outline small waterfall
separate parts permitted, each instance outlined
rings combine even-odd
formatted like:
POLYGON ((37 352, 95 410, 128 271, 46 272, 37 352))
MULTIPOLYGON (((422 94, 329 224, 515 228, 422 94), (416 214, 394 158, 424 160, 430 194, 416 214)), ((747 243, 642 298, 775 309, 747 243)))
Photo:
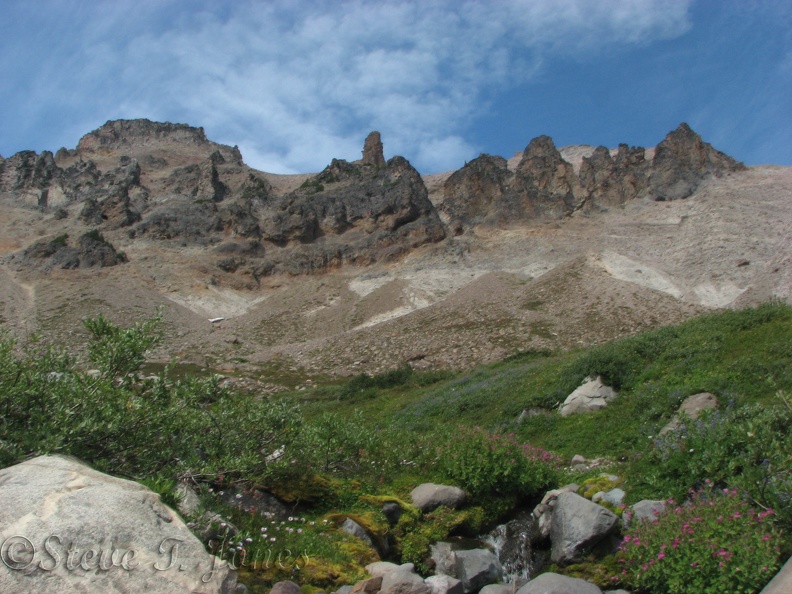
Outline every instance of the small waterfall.
POLYGON ((504 576, 504 582, 515 584, 518 589, 541 569, 547 560, 547 552, 536 549, 532 546, 538 537, 538 531, 535 519, 530 511, 523 511, 507 523, 498 526, 481 539, 497 554, 503 568, 504 576))

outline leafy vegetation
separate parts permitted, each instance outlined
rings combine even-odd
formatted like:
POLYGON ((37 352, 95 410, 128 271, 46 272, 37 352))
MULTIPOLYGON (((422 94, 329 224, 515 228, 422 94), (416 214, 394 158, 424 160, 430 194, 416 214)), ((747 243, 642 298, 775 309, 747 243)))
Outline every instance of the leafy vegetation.
POLYGON ((770 510, 756 511, 740 498, 736 489, 719 491, 708 484, 698 492, 691 489, 688 504, 678 506, 673 499, 669 500, 667 509, 653 522, 642 522, 626 534, 620 550, 619 561, 624 565, 620 576, 629 585, 640 590, 661 594, 683 594, 694 591, 709 594, 756 592, 766 584, 779 568, 778 556, 780 536, 773 522, 774 513, 770 510))
MULTIPOLYGON (((792 308, 776 302, 752 309, 719 313, 591 349, 565 353, 528 352, 464 373, 417 371, 408 366, 373 376, 365 374, 274 399, 231 392, 214 376, 199 377, 156 366, 144 366, 146 355, 160 340, 157 318, 123 329, 102 317, 84 322, 89 337, 84 361, 35 337, 22 344, 0 334, 0 465, 7 466, 31 455, 56 452, 74 455, 105 471, 140 479, 174 505, 176 480, 188 476, 200 490, 204 505, 228 518, 239 531, 212 541, 213 550, 231 561, 247 560, 244 582, 263 587, 287 576, 313 586, 332 588, 360 577, 360 565, 372 559, 372 549, 337 529, 345 518, 355 518, 378 542, 387 543, 391 558, 425 568, 429 544, 453 534, 474 536, 519 506, 530 507, 546 488, 574 480, 591 496, 603 478, 562 468, 561 462, 574 454, 611 459, 630 503, 642 498, 691 500, 674 519, 707 503, 723 512, 705 521, 710 539, 740 547, 758 547, 757 564, 719 591, 753 591, 770 576, 782 553, 792 550, 792 374, 792 308), (563 418, 554 412, 567 395, 589 375, 598 375, 621 392, 606 410, 563 418), (470 494, 466 507, 423 514, 408 504, 410 491, 421 482, 454 483, 470 494), (272 492, 294 509, 292 520, 278 519, 229 504, 219 493, 272 492), (677 429, 659 436, 686 396, 703 391, 716 393, 721 407, 694 422, 683 418, 677 429), (720 522, 716 518, 739 511, 741 517, 765 520, 770 539, 758 542, 750 521, 720 522), (403 512, 397 523, 389 525, 381 510, 383 501, 396 502, 403 512), (705 492, 728 490, 723 498, 701 494, 705 492)), ((653 547, 623 550, 653 569, 626 578, 611 557, 562 570, 588 572, 602 582, 615 578, 633 587, 670 592, 688 578, 682 568, 711 561, 701 542, 686 547, 683 562, 662 564, 680 528, 670 516, 640 540, 653 547)))

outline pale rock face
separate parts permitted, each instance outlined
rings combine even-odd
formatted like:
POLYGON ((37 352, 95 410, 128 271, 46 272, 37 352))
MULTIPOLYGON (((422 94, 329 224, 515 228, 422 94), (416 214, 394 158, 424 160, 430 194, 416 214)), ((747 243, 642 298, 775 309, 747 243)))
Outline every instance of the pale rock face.
POLYGON ((559 411, 562 416, 567 416, 579 413, 592 412, 603 408, 618 395, 616 391, 603 383, 601 376, 594 378, 586 378, 586 382, 569 395, 561 406, 559 411))
POLYGON ((207 553, 200 541, 192 534, 176 513, 161 503, 159 496, 140 484, 101 473, 74 459, 60 456, 41 456, 0 471, 0 540, 3 544, 4 563, 0 565, 0 592, 35 592, 39 594, 130 592, 173 594, 192 592, 223 594, 235 591, 236 576, 226 563, 207 553))

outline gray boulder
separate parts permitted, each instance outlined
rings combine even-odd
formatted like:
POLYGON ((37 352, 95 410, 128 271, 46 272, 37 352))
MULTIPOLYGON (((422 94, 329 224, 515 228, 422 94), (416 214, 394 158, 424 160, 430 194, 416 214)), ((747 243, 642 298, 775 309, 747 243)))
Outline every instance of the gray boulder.
POLYGON ((574 483, 546 492, 541 501, 532 512, 537 521, 536 525, 539 533, 537 540, 541 540, 549 538, 552 524, 553 512, 559 494, 567 492, 575 493, 580 489, 578 485, 574 483))
POLYGON ((381 588, 383 577, 381 576, 377 576, 356 582, 349 594, 367 594, 379 592, 381 588))
POLYGON ((618 523, 618 516, 604 508, 576 494, 567 492, 558 495, 554 509, 550 537, 552 546, 551 553, 551 562, 563 564, 580 561, 585 551, 596 544, 610 534, 616 527, 618 523))
POLYGON ((661 500, 641 500, 632 506, 633 518, 635 520, 652 520, 666 508, 666 502, 661 500))
POLYGON ((136 592, 181 594, 185 592, 228 593, 235 591, 236 577, 226 563, 209 554, 176 513, 161 503, 159 496, 140 484, 101 473, 74 459, 61 456, 41 456, 0 471, 0 541, 14 548, 15 563, 0 565, 0 592, 35 592, 39 594, 136 592))
POLYGON ((426 584, 422 578, 413 572, 400 567, 401 568, 388 572, 383 576, 380 594, 431 594, 431 588, 426 584))
POLYGON ((427 512, 441 506, 456 508, 465 501, 465 494, 463 490, 454 486, 441 485, 430 483, 424 483, 415 488, 411 493, 411 502, 422 511, 427 512))
POLYGON ((702 392, 688 397, 683 401, 673 419, 660 431, 660 436, 669 432, 678 430, 680 427, 680 416, 685 415, 691 420, 695 421, 700 416, 703 411, 717 409, 718 405, 718 400, 716 395, 708 392, 702 392))
POLYGON ((621 488, 615 488, 608 491, 602 491, 597 493, 592 497, 592 501, 596 503, 603 501, 615 506, 621 505, 626 494, 621 488))
POLYGON ((390 562, 382 561, 378 561, 365 566, 365 570, 371 575, 375 577, 382 576, 389 572, 399 568, 400 566, 390 562))
POLYGON ((430 546, 430 557, 435 569, 435 573, 447 575, 453 577, 458 577, 456 571, 456 555, 450 543, 441 541, 430 546))
POLYGON ((269 594, 302 594, 299 585, 291 581, 282 581, 274 584, 269 594))
POLYGON ((425 579, 425 583, 431 588, 431 594, 463 594, 464 590, 462 582, 456 578, 446 575, 434 575, 425 579))
POLYGON ((456 561, 455 565, 457 578, 461 581, 465 593, 477 592, 486 585, 498 582, 502 577, 502 567, 496 555, 487 549, 474 549, 472 550, 461 550, 455 552, 456 561))
POLYGON ((561 406, 559 411, 562 416, 596 411, 606 407, 608 403, 614 399, 618 394, 614 389, 602 383, 602 377, 598 376, 595 378, 587 377, 584 383, 569 395, 561 406))
POLYGON ((486 586, 480 590, 479 594, 514 594, 515 591, 514 584, 491 584, 486 586))
POLYGON ((358 538, 373 548, 375 548, 374 543, 366 530, 356 522, 350 518, 347 518, 341 526, 341 530, 349 534, 358 538))
POLYGON ((564 576, 554 573, 544 573, 529 582, 518 590, 516 594, 602 594, 601 589, 595 585, 581 579, 564 576))

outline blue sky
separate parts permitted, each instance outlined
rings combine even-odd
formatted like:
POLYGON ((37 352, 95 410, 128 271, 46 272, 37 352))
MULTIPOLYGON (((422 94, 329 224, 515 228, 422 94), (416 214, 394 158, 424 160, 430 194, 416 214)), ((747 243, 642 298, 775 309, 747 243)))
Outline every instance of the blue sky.
POLYGON ((405 155, 423 174, 455 169, 482 152, 509 157, 536 136, 548 133, 558 144, 654 145, 684 120, 708 142, 748 164, 792 164, 792 3, 788 0, 524 0, 387 2, 120 0, 3 0, 0 14, 0 154, 6 157, 22 149, 49 150, 75 147, 80 137, 110 119, 143 118, 202 126, 211 140, 239 146, 248 165, 274 173, 319 171, 333 158, 358 159, 366 133, 375 129, 382 133, 386 156, 405 155))

